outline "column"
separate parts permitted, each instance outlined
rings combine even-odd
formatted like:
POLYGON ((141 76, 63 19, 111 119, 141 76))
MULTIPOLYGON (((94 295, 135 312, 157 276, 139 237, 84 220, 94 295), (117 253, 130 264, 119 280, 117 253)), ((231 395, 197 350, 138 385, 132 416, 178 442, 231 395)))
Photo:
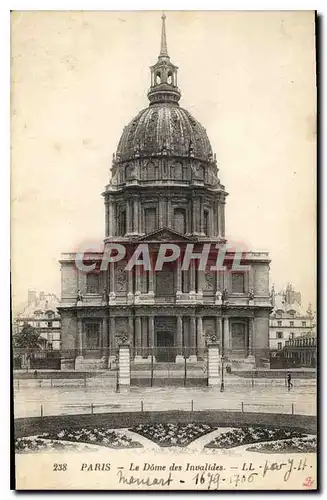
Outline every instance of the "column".
POLYGON ((77 355, 75 359, 75 370, 83 370, 83 362, 84 358, 83 353, 83 329, 82 320, 81 318, 77 318, 77 343, 78 347, 77 351, 77 355))
POLYGON ((201 197, 200 200, 200 233, 204 234, 204 204, 203 197, 201 197))
POLYGON ((107 318, 108 317, 104 316, 102 322, 102 344, 103 350, 102 355, 107 357, 108 355, 108 344, 109 346, 108 339, 108 323, 107 318))
POLYGON ((203 359, 204 357, 205 344, 205 340, 203 334, 203 325, 202 316, 198 316, 197 319, 197 353, 198 359, 203 359))
POLYGON ((217 199, 214 203, 214 224, 215 222, 214 232, 215 236, 219 236, 220 234, 220 223, 219 216, 220 218, 219 203, 217 199))
POLYGON ((115 328, 115 317, 110 317, 109 322, 109 351, 108 368, 110 369, 112 365, 115 360, 116 353, 116 349, 115 328))
POLYGON ((111 228, 112 236, 115 236, 117 232, 116 223, 117 219, 116 212, 116 208, 117 204, 113 202, 109 205, 111 208, 111 216, 109 213, 109 223, 111 223, 111 228))
POLYGON ((249 318, 248 329, 248 357, 254 357, 254 318, 249 318))
POLYGON ((128 333, 131 344, 132 345, 133 345, 134 329, 134 320, 132 316, 129 316, 128 319, 128 333))
POLYGON ((142 348, 142 355, 144 358, 147 354, 148 356, 148 326, 149 322, 148 321, 148 317, 142 317, 141 320, 142 340, 141 344, 142 348))
POLYGON ((109 199, 108 204, 108 235, 109 237, 113 236, 113 208, 112 203, 109 199))
POLYGON ((199 270, 200 269, 195 269, 195 273, 197 273, 197 277, 198 277, 197 281, 198 283, 197 292, 202 294, 203 293, 204 283, 204 279, 205 271, 199 270))
POLYGON ((126 233, 129 234, 131 233, 131 213, 130 200, 127 200, 126 203, 126 233))
POLYGON ((223 325, 224 323, 224 354, 225 356, 229 356, 231 353, 230 331, 229 324, 229 317, 226 316, 225 315, 223 325))
POLYGON ((179 256, 176 262, 176 295, 178 295, 182 293, 182 286, 181 263, 181 259, 179 256))
POLYGON ((159 200, 159 228, 161 228, 165 226, 165 223, 164 218, 165 220, 164 213, 164 201, 162 197, 160 197, 159 200))
POLYGON ((182 362, 184 361, 183 354, 183 348, 182 341, 183 337, 182 326, 183 328, 182 316, 177 316, 176 321, 177 321, 176 328, 177 326, 176 339, 176 344, 177 350, 176 363, 182 362))
POLYGON ((192 233, 196 233, 197 232, 196 221, 197 217, 196 219, 196 199, 194 196, 192 199, 192 233))
POLYGON ((129 304, 133 303, 134 296, 133 291, 133 269, 129 271, 127 271, 127 285, 128 289, 127 298, 127 303, 129 304))
POLYGON ((78 356, 84 357, 83 356, 83 330, 82 319, 80 318, 77 319, 78 338, 78 356))
POLYGON ((172 226, 172 210, 171 201, 169 197, 167 200, 167 225, 170 229, 172 226))
POLYGON ((139 234, 139 212, 138 208, 139 206, 138 199, 134 198, 133 203, 134 203, 133 218, 134 218, 133 225, 133 232, 139 234))
POLYGON ((221 222, 220 220, 221 228, 221 236, 224 237, 225 235, 225 202, 224 200, 222 204, 221 202, 221 222))
POLYGON ((135 356, 134 360, 135 362, 140 361, 142 361, 142 347, 141 349, 142 338, 141 317, 137 316, 136 318, 135 316, 135 356))
POLYGON ((216 213, 213 206, 213 210, 212 208, 209 213, 210 227, 209 232, 209 236, 212 237, 216 236, 215 225, 216 213))
POLYGON ((191 259, 189 268, 190 278, 190 293, 195 294, 195 263, 193 259, 192 261, 191 259))
POLYGON ((192 361, 196 362, 197 361, 196 352, 196 320, 195 315, 191 315, 193 316, 190 316, 190 355, 189 360, 192 361))
POLYGON ((149 275, 148 274, 149 280, 149 287, 148 291, 149 295, 155 296, 154 295, 154 275, 152 265, 151 263, 151 269, 148 271, 149 275))
POLYGON ((109 304, 115 301, 115 265, 117 265, 113 262, 110 262, 109 265, 109 304))
POLYGON ((105 203, 105 237, 108 237, 109 235, 109 204, 107 200, 105 203))
POLYGON ((154 346, 154 316, 149 316, 149 321, 148 325, 149 331, 149 357, 151 360, 151 355, 153 352, 153 357, 155 357, 154 346))

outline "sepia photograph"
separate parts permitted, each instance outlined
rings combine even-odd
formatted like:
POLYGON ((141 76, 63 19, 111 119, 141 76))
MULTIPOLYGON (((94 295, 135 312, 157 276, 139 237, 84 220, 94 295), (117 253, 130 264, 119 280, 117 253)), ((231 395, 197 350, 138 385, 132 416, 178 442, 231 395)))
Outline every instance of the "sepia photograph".
POLYGON ((15 10, 11 12, 11 266, 12 291, 11 347, 13 422, 14 490, 170 491, 317 490, 317 307, 316 240, 317 124, 316 11, 145 10, 141 11, 15 10))

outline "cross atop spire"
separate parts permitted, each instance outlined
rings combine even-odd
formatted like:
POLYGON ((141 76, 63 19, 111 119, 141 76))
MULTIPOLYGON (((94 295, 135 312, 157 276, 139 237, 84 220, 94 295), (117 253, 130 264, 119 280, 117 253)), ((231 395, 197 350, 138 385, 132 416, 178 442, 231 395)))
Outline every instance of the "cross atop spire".
POLYGON ((161 17, 162 21, 161 38, 161 42, 159 58, 164 57, 169 57, 168 54, 167 45, 166 28, 165 19, 166 21, 166 16, 164 12, 163 12, 161 17))

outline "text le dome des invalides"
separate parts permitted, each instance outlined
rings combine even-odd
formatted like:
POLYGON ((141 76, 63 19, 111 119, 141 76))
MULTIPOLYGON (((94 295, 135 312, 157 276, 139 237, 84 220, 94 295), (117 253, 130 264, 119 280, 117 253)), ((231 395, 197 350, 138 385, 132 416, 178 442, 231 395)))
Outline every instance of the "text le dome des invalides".
POLYGON ((100 252, 87 255, 88 265, 92 264, 92 273, 81 269, 76 264, 76 254, 62 254, 60 262, 62 287, 59 311, 62 319, 62 352, 61 369, 66 370, 111 369, 120 342, 130 344, 131 364, 185 363, 203 365, 206 359, 208 342, 216 342, 219 346, 219 355, 236 370, 266 365, 269 348, 268 332, 271 303, 269 292, 269 255, 265 252, 247 252, 242 254, 242 266, 232 266, 235 254, 227 251, 224 260, 224 270, 213 271, 209 268, 215 265, 217 254, 209 255, 207 265, 204 270, 199 269, 199 259, 191 259, 190 264, 184 271, 182 261, 187 245, 193 245, 193 253, 200 252, 204 244, 225 246, 225 206, 227 193, 218 176, 217 163, 204 127, 179 105, 181 94, 177 84, 177 68, 170 60, 167 49, 165 18, 163 14, 160 52, 157 63, 151 67, 151 84, 148 94, 149 104, 124 128, 111 169, 111 178, 103 193, 105 206, 105 244, 113 242, 126 246, 126 258, 111 263, 103 269, 100 252), (154 262, 162 243, 175 244, 180 248, 180 256, 172 262, 166 262, 160 271, 138 265, 129 270, 125 269, 128 258, 139 244, 149 244, 151 262, 154 262))

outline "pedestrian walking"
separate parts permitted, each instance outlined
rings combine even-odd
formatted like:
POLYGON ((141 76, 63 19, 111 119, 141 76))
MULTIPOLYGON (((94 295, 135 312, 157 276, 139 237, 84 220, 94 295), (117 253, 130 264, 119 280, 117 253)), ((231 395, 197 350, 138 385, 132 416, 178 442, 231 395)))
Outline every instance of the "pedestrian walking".
POLYGON ((292 380, 291 373, 288 373, 287 376, 287 382, 288 390, 289 392, 292 387, 293 389, 293 384, 291 380, 292 380))

